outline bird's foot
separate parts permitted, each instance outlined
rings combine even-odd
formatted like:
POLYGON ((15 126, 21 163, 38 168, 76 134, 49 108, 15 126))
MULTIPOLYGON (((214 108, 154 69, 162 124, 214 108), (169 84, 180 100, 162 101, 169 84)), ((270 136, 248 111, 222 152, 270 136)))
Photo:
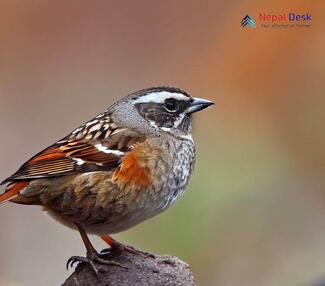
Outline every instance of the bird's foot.
POLYGON ((154 254, 153 254, 136 249, 131 246, 124 244, 114 240, 110 248, 106 248, 101 251, 101 254, 120 254, 124 251, 133 254, 148 257, 155 258, 154 254))
POLYGON ((95 251, 93 252, 87 252, 87 256, 86 257, 78 256, 73 256, 68 259, 66 266, 67 270, 70 267, 74 267, 72 266, 76 263, 84 263, 88 264, 96 276, 100 275, 99 274, 99 271, 96 266, 95 263, 120 267, 127 269, 127 267, 126 267, 121 264, 111 260, 102 258, 100 254, 95 251))

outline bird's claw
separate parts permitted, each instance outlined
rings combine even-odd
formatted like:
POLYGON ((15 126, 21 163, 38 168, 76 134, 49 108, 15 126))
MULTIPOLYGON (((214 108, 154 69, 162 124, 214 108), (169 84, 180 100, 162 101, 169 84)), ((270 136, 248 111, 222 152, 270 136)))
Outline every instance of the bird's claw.
POLYGON ((100 252, 101 255, 105 255, 113 253, 112 252, 112 248, 104 248, 106 249, 102 249, 100 252))
POLYGON ((117 262, 111 260, 107 260, 100 257, 100 254, 96 253, 92 253, 91 255, 87 255, 87 257, 75 256, 70 257, 67 262, 66 265, 67 270, 71 267, 73 267, 75 263, 85 263, 89 265, 96 276, 100 275, 99 274, 99 271, 96 266, 95 264, 96 262, 100 264, 115 266, 120 267, 125 269, 129 268, 117 262))
POLYGON ((89 264, 89 265, 92 269, 97 277, 98 275, 98 271, 96 267, 95 266, 94 261, 89 258, 85 257, 77 256, 73 256, 69 258, 66 264, 66 269, 68 270, 71 266, 71 268, 75 265, 73 264, 85 263, 89 264))

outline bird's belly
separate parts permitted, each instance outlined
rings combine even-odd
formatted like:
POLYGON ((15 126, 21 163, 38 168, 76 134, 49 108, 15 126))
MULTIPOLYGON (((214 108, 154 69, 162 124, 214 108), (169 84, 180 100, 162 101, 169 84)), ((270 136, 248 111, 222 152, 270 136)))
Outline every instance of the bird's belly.
POLYGON ((81 226, 89 233, 100 235, 117 233, 132 227, 154 216, 163 211, 173 203, 182 190, 181 188, 177 191, 169 188, 167 183, 161 184, 160 188, 152 187, 146 190, 131 192, 125 192, 110 190, 106 192, 104 189, 97 189, 88 188, 87 193, 82 197, 74 193, 78 188, 73 189, 69 188, 63 191, 62 195, 57 197, 53 200, 49 200, 44 204, 44 210, 55 219, 68 227, 75 228, 75 222, 81 226), (109 196, 105 195, 109 192, 109 196))
POLYGON ((96 204, 96 196, 91 196, 84 200, 84 207, 80 207, 80 201, 69 199, 69 206, 48 204, 44 206, 44 210, 55 219, 65 225, 72 228, 76 228, 74 223, 77 223, 84 228, 86 232, 101 235, 117 233, 126 230, 154 216, 163 211, 175 201, 175 192, 170 193, 170 191, 166 189, 158 191, 152 189, 140 192, 139 192, 130 200, 127 202, 116 199, 114 202, 103 205, 96 204), (78 204, 78 208, 74 206, 78 204))
POLYGON ((100 206, 95 203, 95 198, 91 198, 87 199, 87 207, 74 207, 75 200, 70 200, 70 206, 60 206, 49 204, 44 206, 44 210, 55 219, 68 227, 75 228, 75 223, 77 223, 85 229, 89 233, 100 235, 117 233, 132 227, 154 216, 168 207, 168 201, 154 194, 150 195, 150 192, 145 193, 143 192, 134 197, 132 201, 127 204, 117 201, 113 204, 109 204, 100 206))

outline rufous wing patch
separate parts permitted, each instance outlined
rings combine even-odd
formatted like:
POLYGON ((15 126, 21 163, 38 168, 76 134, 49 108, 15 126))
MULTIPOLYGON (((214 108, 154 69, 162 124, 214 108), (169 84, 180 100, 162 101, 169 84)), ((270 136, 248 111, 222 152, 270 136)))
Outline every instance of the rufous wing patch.
POLYGON ((16 195, 30 183, 27 181, 20 181, 22 182, 18 182, 11 185, 7 188, 6 192, 1 195, 0 196, 0 203, 4 202, 12 198, 16 195))
POLYGON ((150 170, 147 165, 147 159, 145 155, 144 155, 146 151, 146 147, 138 146, 124 156, 120 165, 115 171, 113 175, 113 181, 122 186, 129 185, 130 187, 133 186, 139 189, 147 188, 151 183, 151 174, 150 170))
POLYGON ((27 162, 27 165, 31 165, 43 162, 50 161, 57 159, 64 158, 65 156, 65 155, 60 148, 49 148, 37 156, 34 157, 27 162))

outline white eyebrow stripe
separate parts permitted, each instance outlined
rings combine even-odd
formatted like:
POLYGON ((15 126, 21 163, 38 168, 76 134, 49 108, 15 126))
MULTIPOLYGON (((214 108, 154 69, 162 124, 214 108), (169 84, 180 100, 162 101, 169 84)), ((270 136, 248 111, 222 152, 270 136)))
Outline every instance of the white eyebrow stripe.
POLYGON ((98 151, 103 152, 107 154, 112 154, 118 156, 123 156, 125 153, 118 150, 112 150, 103 145, 99 143, 100 144, 96 144, 95 146, 98 151))
POLYGON ((160 91, 158 92, 152 92, 140 97, 133 102, 136 103, 146 103, 150 102, 159 103, 164 103, 165 100, 169 98, 173 98, 177 100, 186 100, 186 101, 190 99, 191 98, 181 93, 176 93, 164 91, 160 91))

